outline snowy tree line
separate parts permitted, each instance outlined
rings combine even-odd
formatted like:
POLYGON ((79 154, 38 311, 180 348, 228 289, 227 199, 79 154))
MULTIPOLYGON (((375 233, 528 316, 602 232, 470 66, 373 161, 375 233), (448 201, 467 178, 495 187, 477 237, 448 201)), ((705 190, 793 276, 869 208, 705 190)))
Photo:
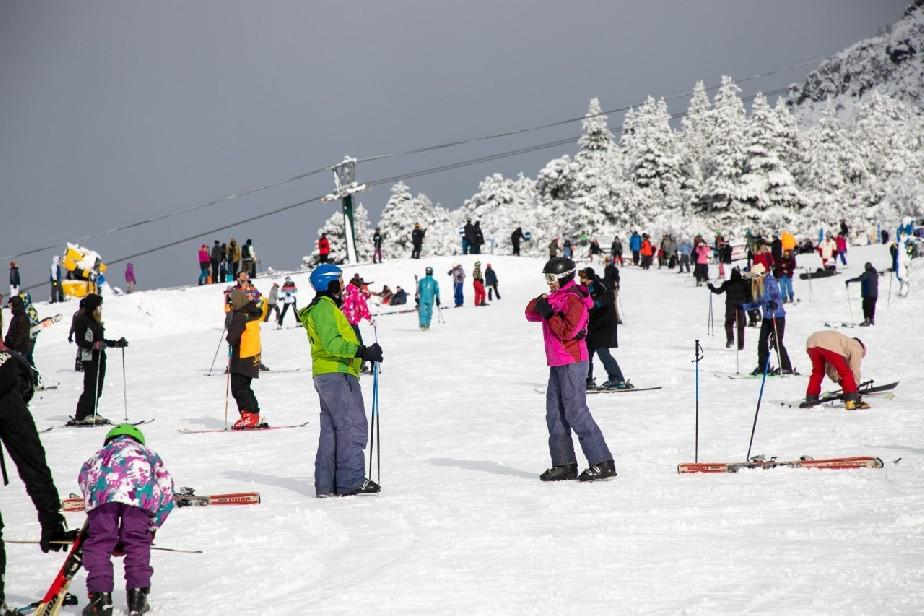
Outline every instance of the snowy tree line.
MULTIPOLYGON (((478 191, 452 212, 423 194, 414 195, 405 183, 394 184, 378 225, 385 234, 385 257, 410 256, 410 232, 415 222, 427 229, 422 256, 461 252, 459 231, 466 219, 479 220, 488 244, 482 250, 509 251, 511 233, 518 225, 533 236, 523 247, 527 254, 544 254, 551 238, 597 239, 606 247, 615 235, 625 240, 633 230, 691 236, 696 233, 741 239, 749 228, 754 233, 772 233, 787 229, 808 238, 846 218, 858 237, 874 233, 878 224, 891 230, 903 216, 924 214, 924 114, 908 104, 875 91, 862 98, 849 121, 840 119, 832 101, 815 120, 801 125, 782 99, 772 106, 761 93, 753 98, 749 115, 734 80, 726 76, 711 100, 702 81, 696 84, 687 110, 675 127, 665 101, 650 98, 626 113, 618 140, 609 127, 598 99, 591 99, 577 143, 577 153, 550 160, 534 178, 490 175, 481 182, 478 191)), ((365 208, 357 207, 355 224, 360 260, 370 259, 372 231, 365 208)), ((343 256, 342 216, 337 212, 319 232, 327 231, 335 258, 343 256)))

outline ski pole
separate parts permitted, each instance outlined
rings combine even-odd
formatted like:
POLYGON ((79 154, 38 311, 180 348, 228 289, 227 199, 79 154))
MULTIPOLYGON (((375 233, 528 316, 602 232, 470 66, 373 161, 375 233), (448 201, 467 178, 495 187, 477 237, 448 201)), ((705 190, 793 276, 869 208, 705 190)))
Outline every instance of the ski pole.
POLYGON ((380 425, 378 385, 379 366, 378 362, 373 362, 373 395, 370 428, 370 443, 369 476, 370 480, 372 476, 373 456, 373 450, 376 455, 377 483, 381 484, 381 448, 380 425), (377 441, 378 449, 374 448, 377 441))
POLYGON ((121 347, 122 361, 123 387, 124 419, 126 423, 129 421, 128 415, 127 400, 127 380, 125 366, 125 352, 124 347, 121 347))
POLYGON ((764 365, 761 385, 752 428, 746 460, 748 462, 751 458, 751 453, 759 411, 760 408, 769 365, 769 353, 764 365))
POLYGON ((695 357, 694 361, 695 365, 695 430, 694 453, 694 462, 698 462, 698 448, 699 426, 699 365, 702 358, 702 348, 698 339, 696 339, 695 342, 694 353, 695 357))
POLYGON ((812 279, 813 281, 811 269, 807 267, 806 270, 808 278, 810 289, 810 300, 813 304, 814 302, 813 286, 812 279))
POLYGON ((101 364, 103 360, 103 351, 101 348, 98 352, 97 364, 96 381, 94 403, 94 409, 93 416, 95 425, 98 415, 98 403, 100 384, 100 378, 101 364))
MULTIPOLYGON (((774 332, 774 345, 776 350, 778 361, 778 368, 780 372, 780 376, 783 377, 783 370, 781 358, 781 343, 778 332, 776 316, 775 317, 775 313, 771 318, 774 332)), ((769 363, 769 353, 768 355, 768 365, 769 363)))
POLYGON ((231 346, 229 345, 227 368, 226 388, 224 410, 224 430, 228 431, 228 416, 229 396, 231 376, 230 370, 233 350, 231 346))
POLYGON ((618 313, 620 324, 625 324, 626 322, 625 314, 620 294, 617 293, 616 297, 618 305, 618 313))
POLYGON ((892 280, 894 278, 894 274, 890 272, 889 279, 889 292, 888 297, 887 308, 889 308, 891 303, 892 280))
POLYGON ((219 344, 216 349, 208 374, 209 377, 212 372, 216 359, 217 361, 217 356, 220 350, 222 341, 224 340, 225 334, 228 325, 225 325, 222 331, 221 338, 220 336, 219 344))
POLYGON ((707 335, 713 335, 713 307, 712 294, 710 291, 709 296, 709 304, 707 322, 707 335))
POLYGON ((849 292, 849 286, 847 286, 846 289, 846 297, 848 305, 849 312, 850 318, 850 324, 853 325, 855 324, 852 314, 852 306, 850 301, 849 292))

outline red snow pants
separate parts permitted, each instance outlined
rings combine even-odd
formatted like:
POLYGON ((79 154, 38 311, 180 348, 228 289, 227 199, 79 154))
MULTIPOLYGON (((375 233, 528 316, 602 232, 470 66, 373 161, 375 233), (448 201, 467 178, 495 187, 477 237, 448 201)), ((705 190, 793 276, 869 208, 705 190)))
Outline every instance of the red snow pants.
POLYGON ((474 279, 473 283, 474 289, 474 306, 480 306, 486 303, 485 300, 486 297, 485 292, 485 288, 482 280, 478 279, 474 279))
POLYGON ((832 351, 819 347, 814 347, 806 350, 812 363, 812 372, 807 386, 806 397, 819 396, 821 389, 821 383, 825 375, 826 364, 832 365, 840 377, 843 394, 857 393, 858 388, 851 370, 844 357, 832 351))

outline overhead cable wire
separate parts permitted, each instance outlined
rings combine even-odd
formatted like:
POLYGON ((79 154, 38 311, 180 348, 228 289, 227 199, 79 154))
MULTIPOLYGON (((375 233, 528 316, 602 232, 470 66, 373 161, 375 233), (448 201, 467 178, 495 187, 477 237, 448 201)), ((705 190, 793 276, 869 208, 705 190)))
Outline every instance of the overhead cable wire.
POLYGON ((331 166, 326 166, 321 168, 280 180, 246 191, 232 194, 187 208, 171 211, 158 216, 137 221, 79 237, 60 240, 53 244, 1 257, 0 260, 3 260, 25 256, 51 249, 59 248, 67 241, 74 243, 88 240, 139 227, 148 224, 206 208, 277 187, 316 175, 329 170, 331 166))

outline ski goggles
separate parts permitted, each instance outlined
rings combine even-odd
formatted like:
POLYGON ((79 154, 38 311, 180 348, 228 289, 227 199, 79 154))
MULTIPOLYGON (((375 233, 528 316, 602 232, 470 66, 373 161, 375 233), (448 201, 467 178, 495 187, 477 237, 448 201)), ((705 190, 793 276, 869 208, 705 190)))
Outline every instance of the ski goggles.
POLYGON ((544 274, 546 282, 550 284, 557 282, 559 279, 567 277, 574 274, 575 270, 573 267, 572 269, 559 273, 548 273, 544 274))

